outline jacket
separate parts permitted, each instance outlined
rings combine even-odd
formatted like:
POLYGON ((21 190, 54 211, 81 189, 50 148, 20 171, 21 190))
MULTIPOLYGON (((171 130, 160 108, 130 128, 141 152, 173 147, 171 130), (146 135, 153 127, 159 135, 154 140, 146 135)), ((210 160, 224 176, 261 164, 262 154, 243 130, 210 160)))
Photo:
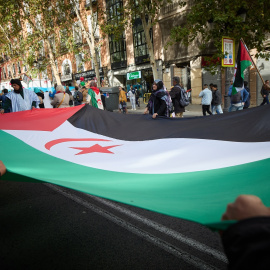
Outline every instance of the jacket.
POLYGON ((147 105, 148 111, 149 109, 149 114, 154 115, 152 114, 156 113, 160 116, 166 116, 166 111, 167 107, 166 102, 162 99, 161 99, 162 97, 165 93, 165 91, 163 91, 157 94, 154 91, 151 95, 149 99, 149 101, 147 105))
POLYGON ((70 96, 66 93, 61 92, 57 92, 54 97, 52 101, 51 100, 51 105, 55 108, 60 108, 69 107, 70 96), (63 102, 61 103, 62 100, 64 95, 65 95, 63 102), (59 107, 60 102, 61 104, 59 107))
POLYGON ((119 95, 119 103, 123 102, 127 102, 126 92, 122 90, 120 90, 119 95))
POLYGON ((212 92, 212 102, 211 104, 215 106, 220 105, 221 105, 222 101, 222 97, 220 92, 219 90, 215 90, 213 91, 212 92))
POLYGON ((171 97, 174 108, 174 112, 176 113, 185 112, 185 108, 181 106, 179 102, 180 100, 182 91, 180 85, 175 85, 171 90, 169 93, 171 97))
MULTIPOLYGON (((246 102, 248 98, 249 94, 246 90, 247 89, 243 89, 242 91, 241 89, 241 101, 239 102, 246 102)), ((232 91, 233 85, 231 85, 229 89, 228 96, 232 97, 230 96, 232 96, 232 91)), ((232 104, 233 104, 232 100, 231 103, 232 104)))
POLYGON ((210 105, 212 101, 212 91, 207 88, 206 88, 200 92, 199 97, 202 97, 202 105, 210 105))
POLYGON ((251 269, 255 269, 266 270, 270 269, 270 260, 269 256, 270 246, 270 217, 258 217, 243 220, 232 225, 222 234, 222 240, 224 249, 229 261, 228 270, 251 269))

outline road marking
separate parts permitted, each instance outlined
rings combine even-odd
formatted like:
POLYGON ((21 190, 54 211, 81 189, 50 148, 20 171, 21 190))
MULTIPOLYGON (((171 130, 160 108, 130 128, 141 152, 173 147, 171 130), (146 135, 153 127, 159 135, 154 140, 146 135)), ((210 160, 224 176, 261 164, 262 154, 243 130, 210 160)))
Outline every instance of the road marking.
POLYGON ((105 199, 88 194, 86 194, 87 196, 108 206, 138 221, 145 224, 150 227, 154 228, 154 229, 167 235, 192 247, 203 252, 211 255, 217 259, 225 263, 228 263, 227 256, 226 258, 225 254, 204 244, 199 242, 184 235, 165 226, 151 220, 133 212, 110 201, 105 199))
POLYGON ((192 255, 186 252, 151 234, 140 229, 128 222, 90 203, 75 195, 69 193, 54 185, 46 183, 45 185, 66 197, 100 215, 120 226, 142 238, 153 244, 177 257, 194 266, 199 269, 211 270, 210 269, 218 270, 217 268, 211 265, 207 264, 203 261, 195 256, 192 255))

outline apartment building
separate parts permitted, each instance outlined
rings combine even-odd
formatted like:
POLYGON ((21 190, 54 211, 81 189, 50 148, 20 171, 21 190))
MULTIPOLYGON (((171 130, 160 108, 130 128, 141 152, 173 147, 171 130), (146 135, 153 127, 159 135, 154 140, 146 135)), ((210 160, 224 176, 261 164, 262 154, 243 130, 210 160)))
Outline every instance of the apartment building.
MULTIPOLYGON (((158 77, 164 81, 166 87, 170 90, 173 76, 179 76, 183 84, 186 89, 192 89, 192 102, 195 104, 200 104, 201 100, 198 96, 203 84, 215 83, 222 92, 223 102, 226 105, 229 101, 227 94, 229 86, 229 82, 233 76, 234 68, 227 68, 213 76, 205 70, 206 62, 203 57, 196 57, 200 53, 198 48, 195 44, 185 47, 177 43, 165 49, 166 44, 170 41, 170 29, 174 26, 183 24, 185 8, 179 6, 179 0, 175 0, 161 9, 157 22, 150 31, 150 33, 153 45, 158 77)), ((124 30, 121 38, 117 39, 112 35, 103 36, 99 26, 94 34, 98 44, 100 44, 98 56, 99 68, 102 85, 113 86, 121 85, 128 88, 130 84, 134 85, 139 84, 144 92, 150 91, 153 80, 153 73, 141 19, 136 17, 132 26, 124 30)), ((61 82, 65 85, 75 85, 78 80, 83 76, 87 81, 96 77, 95 71, 93 67, 93 61, 85 61, 83 54, 75 54, 67 51, 63 43, 62 50, 62 54, 57 59, 57 70, 61 78, 61 82)), ((3 57, 0 63, 2 70, 2 76, 1 89, 4 87, 10 88, 8 84, 11 77, 20 77, 23 73, 27 73, 27 66, 23 66, 22 63, 3 57)), ((246 80, 249 82, 251 91, 251 105, 257 105, 261 102, 260 89, 262 84, 253 67, 246 74, 246 80)), ((110 20, 110 13, 118 14, 120 8, 125 4, 123 0, 92 0, 92 5, 101 4, 107 12, 107 19, 110 20)), ((47 71, 39 74, 33 81, 32 86, 50 87, 55 82, 54 75, 48 65, 47 71)), ((85 24, 90 30, 90 18, 91 14, 89 8, 90 0, 82 1, 78 5, 81 14, 85 24)), ((84 46, 87 50, 88 46, 77 23, 75 13, 74 20, 73 34, 78 46, 84 46)), ((257 64, 264 79, 270 79, 270 65, 268 61, 258 58, 257 64)), ((42 54, 46 57, 46 50, 42 54)), ((100 24, 103 22, 98 18, 100 24)))

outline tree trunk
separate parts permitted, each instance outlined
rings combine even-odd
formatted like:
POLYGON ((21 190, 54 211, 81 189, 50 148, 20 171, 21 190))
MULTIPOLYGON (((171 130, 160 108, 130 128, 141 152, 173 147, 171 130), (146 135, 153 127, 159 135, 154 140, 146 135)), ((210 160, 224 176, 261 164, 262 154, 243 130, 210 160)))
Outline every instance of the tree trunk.
POLYGON ((99 66, 97 62, 97 57, 95 47, 94 28, 94 19, 93 21, 94 16, 93 15, 92 3, 90 0, 91 19, 91 25, 92 29, 89 29, 89 32, 91 33, 87 33, 78 10, 77 7, 74 2, 73 2, 76 14, 78 19, 80 23, 81 28, 84 36, 85 37, 87 42, 90 49, 90 53, 93 60, 95 72, 97 80, 97 86, 100 87, 100 81, 99 66))
POLYGON ((50 60, 49 61, 52 69, 54 73, 54 75, 56 79, 57 85, 61 85, 61 80, 59 75, 58 72, 55 62, 55 60, 51 46, 50 41, 49 43, 49 39, 48 41, 46 38, 44 42, 48 45, 47 46, 49 52, 49 56, 50 60))
MULTIPOLYGON (((152 42, 149 31, 150 31, 150 24, 146 22, 145 15, 145 14, 143 11, 141 18, 146 40, 148 50, 150 61, 151 66, 152 68, 154 80, 159 79, 158 76, 157 67, 154 55, 154 51, 152 42)), ((149 19, 150 21, 150 18, 149 19)))

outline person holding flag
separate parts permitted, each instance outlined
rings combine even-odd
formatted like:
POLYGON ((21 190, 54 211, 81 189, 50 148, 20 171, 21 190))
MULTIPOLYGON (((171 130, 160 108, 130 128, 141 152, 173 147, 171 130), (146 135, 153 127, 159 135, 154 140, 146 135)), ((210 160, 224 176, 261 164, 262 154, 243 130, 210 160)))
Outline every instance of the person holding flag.
POLYGON ((5 174, 6 170, 6 168, 3 162, 0 160, 0 179, 1 177, 1 176, 5 174))
POLYGON ((11 107, 12 108, 12 112, 16 112, 21 111, 30 110, 34 108, 38 108, 40 102, 38 97, 34 92, 27 89, 23 88, 20 80, 18 79, 12 79, 10 82, 11 84, 14 89, 14 91, 9 92, 6 96, 6 98, 5 103, 3 108, 0 112, 2 114, 11 107))
POLYGON ((231 105, 229 109, 229 112, 240 110, 242 110, 246 101, 247 101, 249 94, 244 87, 244 70, 250 66, 252 65, 252 60, 250 55, 246 46, 242 40, 240 40, 238 52, 237 59, 235 66, 235 71, 233 84, 230 86, 228 94, 231 98, 231 105))

